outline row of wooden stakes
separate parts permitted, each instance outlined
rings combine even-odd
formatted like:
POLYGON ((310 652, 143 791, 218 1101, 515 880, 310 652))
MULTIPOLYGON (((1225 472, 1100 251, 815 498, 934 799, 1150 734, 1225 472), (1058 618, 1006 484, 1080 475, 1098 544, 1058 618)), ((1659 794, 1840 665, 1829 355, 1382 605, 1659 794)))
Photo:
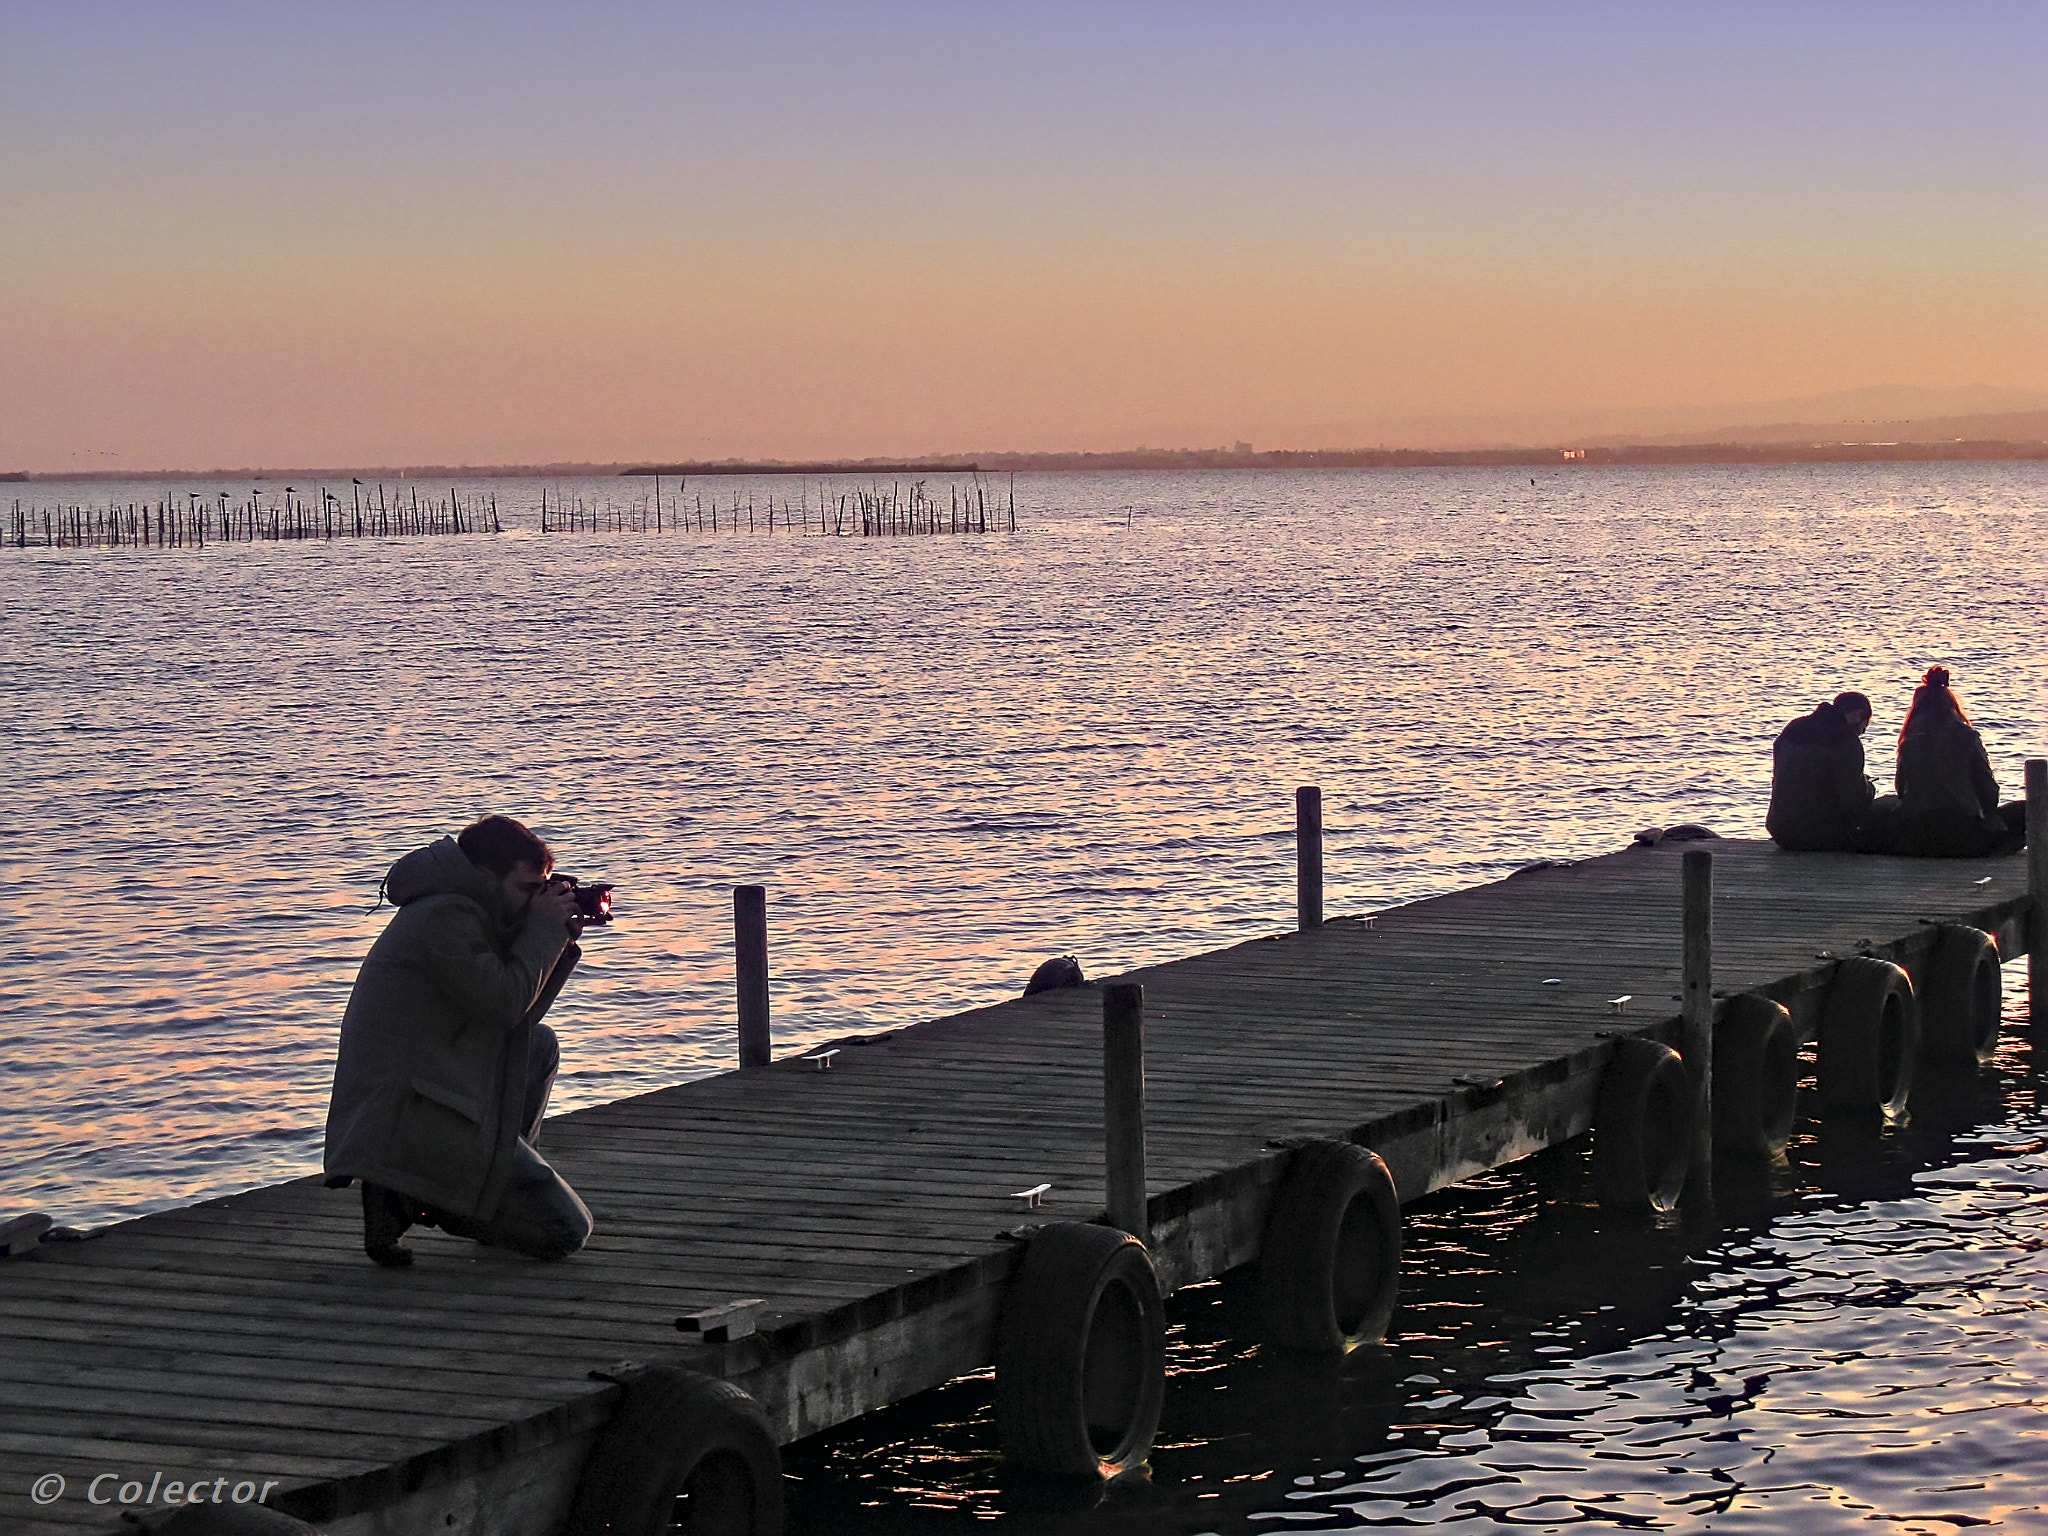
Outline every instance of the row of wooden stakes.
POLYGON ((415 487, 409 500, 388 503, 380 485, 374 500, 357 491, 348 502, 323 488, 316 503, 289 489, 280 501, 254 496, 242 503, 230 503, 225 492, 210 500, 191 495, 182 504, 169 498, 126 505, 27 507, 15 500, 4 542, 18 548, 201 548, 210 543, 247 543, 502 532, 494 494, 463 497, 452 486, 445 497, 421 501, 415 487))
POLYGON ((986 486, 953 484, 943 506, 922 481, 834 493, 822 490, 814 507, 806 486, 797 501, 732 492, 730 503, 721 506, 715 494, 708 503, 700 492, 685 500, 685 481, 665 498, 658 475, 652 495, 626 506, 558 495, 551 501, 542 487, 541 532, 592 532, 795 533, 825 536, 883 537, 952 534, 983 534, 1017 530, 1014 487, 1006 497, 991 497, 986 486))

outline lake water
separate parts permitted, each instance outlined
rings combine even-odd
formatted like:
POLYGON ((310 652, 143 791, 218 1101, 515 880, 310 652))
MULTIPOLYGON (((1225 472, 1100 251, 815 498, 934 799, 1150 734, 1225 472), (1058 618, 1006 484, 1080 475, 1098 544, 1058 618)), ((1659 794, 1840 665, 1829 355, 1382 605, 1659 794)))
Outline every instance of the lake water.
MULTIPOLYGON (((0 907, 0 1205, 86 1226, 314 1169, 336 1025, 392 858, 491 809, 534 823, 571 873, 617 881, 620 913, 554 1017, 567 1057, 555 1107, 603 1101, 731 1064, 731 885, 768 885, 778 1042, 894 1026, 1013 994, 1040 958, 1071 949, 1094 974, 1224 945, 1292 921, 1291 789, 1324 786, 1330 911, 1359 911, 1488 879, 1527 861, 1610 851, 1640 827, 1698 820, 1727 835, 1761 835, 1770 738, 1785 719, 1846 686, 1875 699, 1874 770, 1922 669, 1949 665, 2008 793, 2048 742, 2048 685, 2038 663, 2048 468, 1978 465, 1018 476, 1016 535, 865 540, 752 534, 538 534, 539 482, 494 481, 503 536, 115 551, 0 550, 0 724, 12 893, 0 907)), ((802 1449, 792 1462, 842 1523, 911 1531, 972 1520, 1153 1530, 1329 1530, 1453 1521, 1766 1530, 2048 1528, 2036 1487, 2041 1125, 2032 1064, 2016 1043, 1996 1068, 1856 1157, 1804 1142, 1777 1184, 1696 1230, 1606 1231, 1569 1148, 1420 1208, 1395 1342, 1319 1374, 1231 1346, 1220 1287, 1176 1300, 1174 1394, 1153 1481, 1085 1517, 1032 1514, 989 1491, 983 1382, 802 1449)), ((151 486, 22 486, 26 504, 139 502, 151 486)), ((631 511, 652 486, 612 479, 549 487, 631 511)), ((785 495, 785 483, 717 481, 717 497, 785 495)))

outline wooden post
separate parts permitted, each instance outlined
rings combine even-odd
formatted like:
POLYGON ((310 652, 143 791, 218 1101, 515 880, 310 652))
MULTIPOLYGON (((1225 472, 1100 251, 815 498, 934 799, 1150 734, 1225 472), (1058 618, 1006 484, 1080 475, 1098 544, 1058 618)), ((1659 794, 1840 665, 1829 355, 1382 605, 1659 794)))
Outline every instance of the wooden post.
POLYGON ((1107 1208, 1110 1224, 1149 1244, 1151 1236, 1147 1214, 1143 1041, 1143 987, 1132 983, 1110 983, 1103 988, 1103 1048, 1107 1208))
POLYGON ((1712 1067, 1714 1004, 1712 989, 1712 853, 1694 849, 1683 854, 1681 1054, 1689 1071, 1695 1097, 1691 1153, 1685 1189, 1688 1198, 1703 1200, 1712 1197, 1712 1067))
POLYGON ((2048 759, 2033 758, 2025 762, 2027 864, 2030 901, 2027 927, 2030 1028, 2048 1032, 2048 759))
POLYGON ((767 943, 765 915, 765 887, 758 885, 735 886, 733 893, 736 941, 739 1061, 741 1068, 764 1068, 770 1063, 770 1030, 767 943))
POLYGON ((1298 929, 1306 930, 1323 924, 1323 833, 1320 789, 1316 786, 1303 786, 1296 789, 1297 880, 1298 929))

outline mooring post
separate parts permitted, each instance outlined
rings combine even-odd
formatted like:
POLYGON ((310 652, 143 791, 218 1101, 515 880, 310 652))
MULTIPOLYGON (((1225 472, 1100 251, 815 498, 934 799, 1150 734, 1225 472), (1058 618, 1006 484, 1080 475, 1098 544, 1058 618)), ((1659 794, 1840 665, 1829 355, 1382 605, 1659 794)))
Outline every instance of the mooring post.
POLYGON ((2025 762, 2027 863, 2030 900, 2027 927, 2030 1028, 2048 1032, 2048 759, 2033 758, 2025 762))
POLYGON ((1103 988, 1103 1048, 1107 1208, 1110 1224, 1150 1245, 1146 1199, 1146 1160, 1144 1114, 1143 987, 1134 983, 1110 983, 1103 988))
POLYGON ((1712 1064, 1714 1009, 1712 986, 1712 854, 1701 849, 1683 854, 1681 1055, 1687 1066, 1693 1089, 1694 1119, 1685 1194, 1698 1200, 1712 1196, 1712 1064))
POLYGON ((736 945, 739 1063, 742 1068, 766 1067, 770 1061, 770 1022, 764 885, 735 886, 733 893, 736 945))
POLYGON ((1321 926, 1323 919, 1323 831, 1320 787, 1302 786, 1296 789, 1297 885, 1298 928, 1304 930, 1321 926))

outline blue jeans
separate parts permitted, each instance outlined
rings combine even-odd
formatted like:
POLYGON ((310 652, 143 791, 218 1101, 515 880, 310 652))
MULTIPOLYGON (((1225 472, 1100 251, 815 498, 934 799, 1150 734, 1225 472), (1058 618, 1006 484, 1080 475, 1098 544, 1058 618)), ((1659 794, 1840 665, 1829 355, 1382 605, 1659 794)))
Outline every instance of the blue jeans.
POLYGON ((478 1240, 536 1259, 562 1258, 583 1248, 594 1228, 588 1208, 564 1179, 523 1138, 514 1146, 514 1171, 493 1219, 483 1227, 478 1240))
POLYGON ((537 1143, 541 1124, 559 1067, 559 1044, 554 1031, 543 1023, 533 1026, 528 1056, 526 1093, 523 1106, 523 1136, 528 1143, 537 1143))

